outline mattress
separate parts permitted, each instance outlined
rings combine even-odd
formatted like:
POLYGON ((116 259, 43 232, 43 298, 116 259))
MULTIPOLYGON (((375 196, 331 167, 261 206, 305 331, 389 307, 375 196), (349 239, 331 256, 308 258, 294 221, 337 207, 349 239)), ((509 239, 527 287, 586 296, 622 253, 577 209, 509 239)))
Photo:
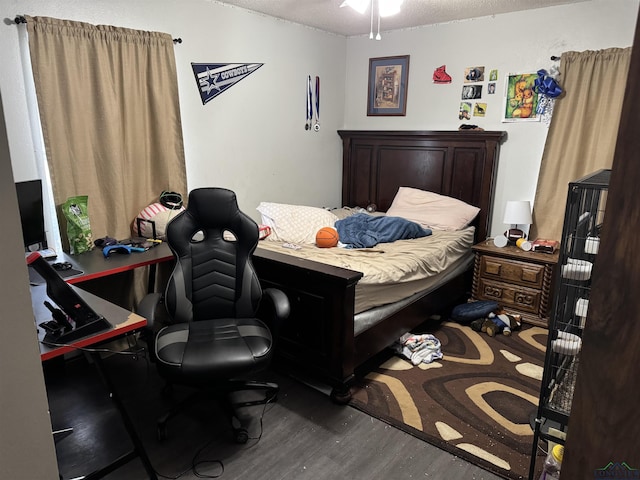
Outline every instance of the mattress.
POLYGON ((284 248, 282 242, 262 240, 257 247, 301 258, 361 272, 363 276, 356 286, 355 313, 357 314, 380 306, 394 303, 428 289, 435 289, 438 285, 438 278, 449 278, 443 274, 450 269, 457 270, 467 268, 472 257, 471 248, 474 238, 474 227, 470 227, 457 231, 433 231, 432 235, 421 238, 379 244, 373 248, 361 249, 333 248, 319 248, 312 244, 299 245, 299 249, 284 248))

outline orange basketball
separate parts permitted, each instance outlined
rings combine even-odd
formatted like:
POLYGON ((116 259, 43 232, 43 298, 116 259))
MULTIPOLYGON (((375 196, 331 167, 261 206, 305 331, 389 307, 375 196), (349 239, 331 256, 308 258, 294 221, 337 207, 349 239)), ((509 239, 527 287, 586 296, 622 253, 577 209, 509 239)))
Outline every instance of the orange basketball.
POLYGON ((336 229, 331 227, 323 227, 317 232, 316 237, 316 243, 317 247, 324 248, 329 248, 334 247, 337 245, 339 238, 338 233, 336 229))

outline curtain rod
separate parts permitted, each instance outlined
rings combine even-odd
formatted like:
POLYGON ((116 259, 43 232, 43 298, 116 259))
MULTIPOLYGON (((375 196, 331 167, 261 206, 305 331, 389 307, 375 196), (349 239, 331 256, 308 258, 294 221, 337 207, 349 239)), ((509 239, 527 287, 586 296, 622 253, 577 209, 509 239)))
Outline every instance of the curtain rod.
MULTIPOLYGON (((27 23, 25 16, 19 15, 15 17, 14 22, 17 24, 27 23)), ((182 43, 182 39, 180 38, 174 38, 173 41, 174 44, 180 44, 182 43)))

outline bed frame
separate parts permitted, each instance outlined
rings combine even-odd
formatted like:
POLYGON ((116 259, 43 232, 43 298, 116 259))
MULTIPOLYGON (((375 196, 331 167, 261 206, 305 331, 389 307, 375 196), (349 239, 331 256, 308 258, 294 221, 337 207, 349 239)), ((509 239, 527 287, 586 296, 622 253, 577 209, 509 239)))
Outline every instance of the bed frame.
MULTIPOLYGON (((291 303, 291 315, 279 331, 277 342, 277 363, 292 373, 297 372, 333 386, 332 398, 341 403, 350 400, 349 389, 357 370, 369 359, 386 348, 404 333, 426 321, 431 314, 439 313, 469 298, 471 286, 471 269, 431 293, 416 300, 368 330, 354 337, 354 309, 355 287, 363 273, 257 248, 253 261, 263 287, 277 287, 287 294, 291 303)), ((342 206, 364 206, 375 205, 378 211, 387 211, 400 186, 409 186, 458 198, 481 209, 475 221, 477 241, 484 240, 489 232, 499 148, 507 132, 464 130, 460 131, 338 131, 343 143, 343 173, 342 206)))

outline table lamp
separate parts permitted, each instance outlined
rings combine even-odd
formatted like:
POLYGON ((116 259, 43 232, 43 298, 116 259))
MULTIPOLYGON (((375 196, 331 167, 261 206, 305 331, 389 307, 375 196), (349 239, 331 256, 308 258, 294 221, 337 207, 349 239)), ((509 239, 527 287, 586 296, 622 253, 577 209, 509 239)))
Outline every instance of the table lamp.
POLYGON ((509 241, 514 242, 521 238, 526 238, 526 235, 524 231, 518 228, 519 225, 531 225, 532 221, 530 201, 508 201, 506 204, 504 218, 503 222, 506 224, 511 224, 512 227, 503 234, 509 241))

